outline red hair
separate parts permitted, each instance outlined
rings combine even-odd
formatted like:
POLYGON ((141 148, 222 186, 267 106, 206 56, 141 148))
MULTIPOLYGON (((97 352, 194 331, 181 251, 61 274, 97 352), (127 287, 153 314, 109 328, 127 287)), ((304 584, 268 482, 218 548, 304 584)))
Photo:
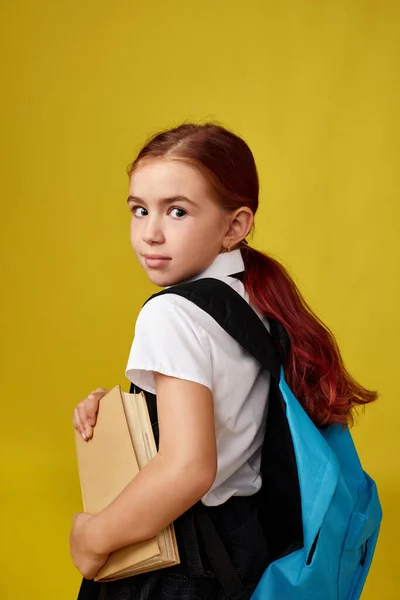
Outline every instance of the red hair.
MULTIPOLYGON (((352 410, 359 405, 364 405, 376 399, 378 393, 366 389, 356 382, 345 368, 334 336, 309 307, 285 268, 275 259, 252 248, 245 241, 240 245, 245 265, 244 284, 251 302, 260 309, 265 316, 279 321, 285 328, 290 338, 290 349, 284 365, 285 374, 288 384, 316 426, 325 426, 335 423, 347 425, 352 423, 352 410)), ((129 177, 141 161, 151 158, 168 158, 181 160, 199 168, 211 182, 224 209, 231 210, 247 205, 255 215, 258 207, 259 183, 255 161, 247 144, 239 137, 222 127, 214 124, 184 124, 173 129, 159 133, 147 142, 128 169, 129 177)))

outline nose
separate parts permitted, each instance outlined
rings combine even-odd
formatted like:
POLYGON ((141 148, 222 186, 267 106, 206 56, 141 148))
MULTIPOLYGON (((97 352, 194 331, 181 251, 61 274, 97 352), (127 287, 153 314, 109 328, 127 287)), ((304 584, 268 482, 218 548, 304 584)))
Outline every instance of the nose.
POLYGON ((149 245, 158 244, 162 244, 165 240, 160 221, 156 216, 152 217, 149 217, 146 219, 145 226, 143 230, 142 238, 145 243, 149 245))

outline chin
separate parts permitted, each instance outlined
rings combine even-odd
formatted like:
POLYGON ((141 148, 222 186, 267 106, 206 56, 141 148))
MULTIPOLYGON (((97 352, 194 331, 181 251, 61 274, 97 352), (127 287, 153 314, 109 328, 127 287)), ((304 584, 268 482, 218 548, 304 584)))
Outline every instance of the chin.
POLYGON ((150 280, 153 284, 159 287, 165 287, 174 285, 180 282, 181 281, 176 279, 170 276, 169 277, 165 274, 159 273, 147 273, 150 280))
POLYGON ((145 268, 146 272, 149 279, 152 283, 159 287, 166 287, 179 284, 195 276, 198 271, 194 270, 189 270, 187 269, 182 271, 179 269, 174 269, 174 273, 168 270, 155 269, 151 269, 145 268))

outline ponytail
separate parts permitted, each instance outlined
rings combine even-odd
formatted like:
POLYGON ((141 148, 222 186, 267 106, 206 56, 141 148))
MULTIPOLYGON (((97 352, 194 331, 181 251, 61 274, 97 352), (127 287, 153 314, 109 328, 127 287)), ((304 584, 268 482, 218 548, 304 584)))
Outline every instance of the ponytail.
POLYGON ((260 309, 266 317, 279 321, 285 328, 290 339, 290 349, 284 364, 285 377, 291 389, 315 424, 321 427, 336 423, 346 425, 352 425, 352 409, 359 405, 364 405, 377 399, 377 393, 366 389, 356 382, 346 370, 336 342, 331 332, 312 311, 303 298, 300 292, 286 270, 279 262, 249 246, 244 246, 241 250, 245 265, 245 273, 244 284, 251 302, 260 309))

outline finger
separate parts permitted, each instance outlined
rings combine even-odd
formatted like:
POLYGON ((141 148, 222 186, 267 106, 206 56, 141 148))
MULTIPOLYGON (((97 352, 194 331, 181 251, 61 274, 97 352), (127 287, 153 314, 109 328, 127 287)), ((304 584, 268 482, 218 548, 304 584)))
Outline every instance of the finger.
POLYGON ((73 424, 75 429, 82 435, 83 439, 87 440, 86 439, 85 429, 81 421, 77 408, 75 408, 73 415, 73 424))
POLYGON ((82 428, 81 430, 81 434, 83 433, 87 439, 91 438, 93 433, 92 426, 88 422, 86 404, 86 399, 77 405, 76 409, 80 422, 82 428))
POLYGON ((87 421, 89 425, 93 427, 96 423, 99 403, 101 396, 97 390, 90 393, 86 400, 86 411, 87 421))
POLYGON ((73 417, 72 420, 74 428, 80 433, 83 430, 81 422, 76 408, 75 408, 73 413, 73 417))

